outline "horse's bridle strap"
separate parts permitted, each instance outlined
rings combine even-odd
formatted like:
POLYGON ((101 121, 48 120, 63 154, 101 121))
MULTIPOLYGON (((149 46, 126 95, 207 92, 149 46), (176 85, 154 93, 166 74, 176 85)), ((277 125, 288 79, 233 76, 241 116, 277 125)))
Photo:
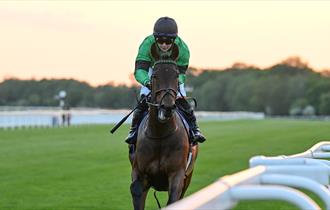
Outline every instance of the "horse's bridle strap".
POLYGON ((176 99, 177 93, 177 91, 172 88, 163 88, 165 89, 160 89, 156 91, 155 90, 155 95, 159 94, 161 92, 165 91, 165 93, 161 99, 159 104, 155 103, 148 102, 146 103, 152 106, 159 107, 160 107, 164 98, 167 94, 169 94, 175 99, 176 99))
POLYGON ((165 91, 165 95, 168 94, 173 95, 171 96, 176 97, 177 94, 176 90, 175 90, 172 88, 163 88, 165 89, 160 89, 156 91, 155 90, 155 95, 159 94, 161 92, 165 91), (175 94, 171 94, 170 92, 171 91, 175 94))
POLYGON ((160 105, 155 103, 147 102, 146 102, 148 105, 156 107, 159 107, 160 105))

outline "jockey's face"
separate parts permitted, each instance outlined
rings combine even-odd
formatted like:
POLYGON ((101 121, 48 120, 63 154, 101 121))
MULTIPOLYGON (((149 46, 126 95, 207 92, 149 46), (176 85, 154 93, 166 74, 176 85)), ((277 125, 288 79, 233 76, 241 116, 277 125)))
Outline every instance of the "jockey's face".
POLYGON ((165 52, 169 50, 171 48, 172 44, 168 44, 164 43, 163 44, 157 43, 159 48, 161 49, 161 51, 165 52))
POLYGON ((161 51, 165 52, 169 50, 172 46, 174 40, 172 38, 164 37, 157 37, 156 40, 158 46, 161 50, 161 51))

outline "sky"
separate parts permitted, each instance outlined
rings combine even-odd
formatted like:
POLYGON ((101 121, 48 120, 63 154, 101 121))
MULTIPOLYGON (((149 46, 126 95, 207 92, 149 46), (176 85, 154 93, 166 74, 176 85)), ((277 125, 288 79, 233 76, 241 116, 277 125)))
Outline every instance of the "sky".
POLYGON ((238 61, 263 68, 269 67, 291 56, 298 56, 307 62, 314 69, 318 71, 330 68, 330 1, 173 1, 89 1, 85 0, 65 1, 2 1, 0 3, 0 81, 13 77, 22 79, 63 78, 72 78, 89 83, 94 86, 111 83, 116 84, 131 84, 133 80, 132 75, 139 46, 145 37, 152 34, 154 22, 160 17, 169 16, 176 20, 179 30, 179 35, 188 45, 191 53, 190 66, 201 69, 223 69, 231 66, 238 61))

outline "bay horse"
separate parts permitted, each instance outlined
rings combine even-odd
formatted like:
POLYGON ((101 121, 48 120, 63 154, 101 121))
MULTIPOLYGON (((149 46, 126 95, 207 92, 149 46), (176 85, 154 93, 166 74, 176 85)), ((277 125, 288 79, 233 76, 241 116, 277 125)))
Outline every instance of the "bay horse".
POLYGON ((179 72, 175 61, 178 54, 178 50, 165 59, 157 54, 155 50, 151 51, 156 60, 151 78, 151 95, 148 114, 142 121, 138 130, 136 149, 134 156, 130 156, 130 160, 132 165, 132 182, 130 188, 133 201, 134 210, 143 210, 148 192, 151 187, 158 191, 168 191, 168 198, 167 205, 181 199, 184 195, 190 183, 193 172, 193 165, 197 157, 198 151, 198 145, 192 146, 189 142, 189 138, 187 130, 181 118, 176 110, 175 102, 178 94, 178 78, 179 72))

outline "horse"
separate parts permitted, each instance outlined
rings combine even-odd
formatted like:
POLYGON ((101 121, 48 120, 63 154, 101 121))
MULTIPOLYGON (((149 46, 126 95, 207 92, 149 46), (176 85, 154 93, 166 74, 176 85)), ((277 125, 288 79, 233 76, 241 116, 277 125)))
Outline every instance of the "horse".
POLYGON ((193 172, 193 165, 197 157, 198 151, 198 145, 193 146, 189 141, 188 133, 181 117, 176 110, 177 108, 175 103, 178 93, 178 78, 179 72, 175 60, 178 53, 174 51, 171 56, 164 60, 164 57, 155 54, 155 50, 152 50, 153 57, 158 60, 154 63, 153 73, 151 77, 151 94, 148 115, 141 121, 138 131, 135 155, 130 157, 132 165, 132 181, 130 188, 133 202, 134 210, 143 210, 148 192, 151 187, 158 191, 168 191, 168 198, 167 205, 168 205, 182 198, 190 184, 193 172))

